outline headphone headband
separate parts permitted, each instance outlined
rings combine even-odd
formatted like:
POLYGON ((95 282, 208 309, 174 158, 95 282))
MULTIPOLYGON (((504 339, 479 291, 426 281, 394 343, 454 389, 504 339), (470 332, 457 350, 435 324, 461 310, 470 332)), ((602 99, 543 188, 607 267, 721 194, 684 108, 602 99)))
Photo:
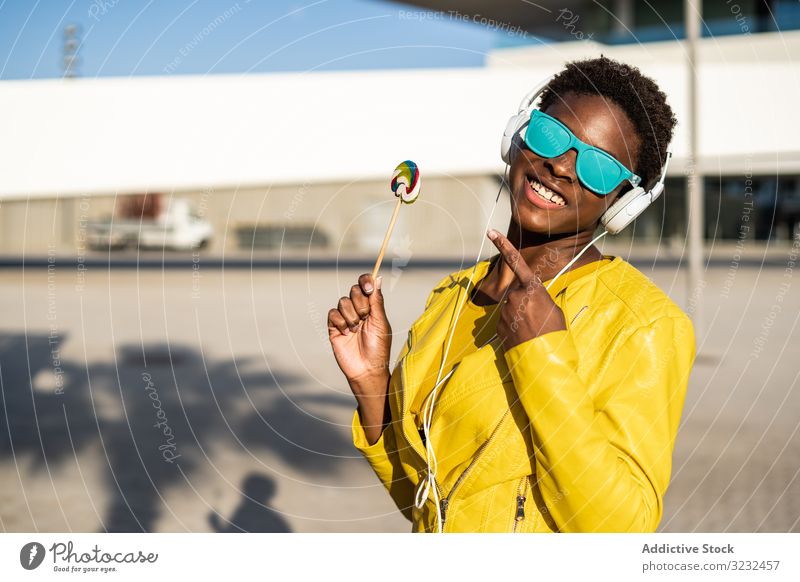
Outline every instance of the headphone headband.
POLYGON ((518 142, 520 138, 518 135, 519 131, 528 123, 531 112, 538 98, 554 77, 550 75, 547 79, 541 82, 532 90, 525 95, 519 105, 517 114, 510 118, 505 129, 501 143, 501 157, 509 166, 512 163, 515 151, 520 147, 518 142))
POLYGON ((527 93, 520 103, 518 110, 518 114, 530 111, 533 107, 534 102, 547 87, 552 79, 555 77, 553 74, 534 88, 534 89, 527 93))

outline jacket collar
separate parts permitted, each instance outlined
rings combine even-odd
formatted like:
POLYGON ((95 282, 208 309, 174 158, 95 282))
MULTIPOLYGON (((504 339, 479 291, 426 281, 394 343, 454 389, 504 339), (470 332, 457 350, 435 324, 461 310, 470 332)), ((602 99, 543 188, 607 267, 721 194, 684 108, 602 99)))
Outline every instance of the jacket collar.
MULTIPOLYGON (((463 293, 467 287, 471 288, 485 276, 495 261, 501 260, 498 254, 488 259, 450 275, 441 286, 434 290, 435 294, 426 310, 411 327, 409 333, 409 348, 414 348, 405 356, 407 376, 405 402, 406 408, 414 397, 420 383, 436 379, 419 378, 419 370, 425 373, 441 362, 442 353, 456 308, 470 299, 463 293), (473 267, 475 271, 470 284, 470 277, 473 267)), ((558 277, 548 291, 554 301, 570 285, 578 280, 589 281, 588 275, 597 274, 615 267, 623 262, 621 257, 604 255, 612 262, 596 261, 571 270, 558 277)), ((545 286, 552 280, 542 281, 545 286)))

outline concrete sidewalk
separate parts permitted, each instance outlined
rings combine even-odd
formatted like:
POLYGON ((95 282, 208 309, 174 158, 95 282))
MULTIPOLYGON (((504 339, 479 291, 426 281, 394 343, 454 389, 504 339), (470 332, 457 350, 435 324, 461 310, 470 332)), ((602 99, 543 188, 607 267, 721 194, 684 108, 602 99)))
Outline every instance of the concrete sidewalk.
MULTIPOLYGON (((0 419, 0 527, 5 531, 409 531, 408 525, 350 441, 349 426, 355 402, 329 351, 325 315, 364 269, 261 270, 179 269, 170 270, 90 269, 82 273, 60 264, 53 269, 0 270, 0 300, 5 307, 0 342, 3 415, 0 419)), ((685 406, 661 528, 665 531, 800 531, 800 439, 797 431, 800 294, 796 270, 787 276, 784 268, 753 268, 710 268, 701 295, 705 324, 698 332, 699 353, 685 406)), ((386 270, 387 309, 396 335, 395 354, 432 285, 448 271, 433 269, 386 270)), ((683 272, 661 267, 644 272, 681 305, 687 305, 683 272)))

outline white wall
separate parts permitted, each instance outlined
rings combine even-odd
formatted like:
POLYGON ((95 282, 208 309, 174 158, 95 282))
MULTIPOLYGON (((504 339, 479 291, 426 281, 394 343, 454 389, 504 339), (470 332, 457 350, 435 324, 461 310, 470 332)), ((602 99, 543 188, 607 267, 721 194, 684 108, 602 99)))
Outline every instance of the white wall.
MULTIPOLYGON (((293 184, 388 178, 395 165, 407 157, 417 162, 425 175, 466 176, 500 172, 499 135, 522 95, 539 80, 558 70, 565 59, 598 54, 590 43, 541 47, 533 60, 524 50, 496 52, 489 67, 474 69, 296 73, 240 76, 121 78, 0 82, 0 124, 5 139, 0 140, 0 198, 41 197, 293 184)), ((739 173, 748 162, 756 173, 800 172, 800 114, 795 106, 800 87, 800 66, 788 59, 772 63, 748 58, 735 62, 712 59, 701 67, 701 164, 706 170, 739 173)), ((641 64, 664 87, 679 118, 685 110, 685 73, 681 59, 663 56, 641 64)), ((686 136, 680 125, 674 147, 677 159, 670 173, 681 173, 686 136)))

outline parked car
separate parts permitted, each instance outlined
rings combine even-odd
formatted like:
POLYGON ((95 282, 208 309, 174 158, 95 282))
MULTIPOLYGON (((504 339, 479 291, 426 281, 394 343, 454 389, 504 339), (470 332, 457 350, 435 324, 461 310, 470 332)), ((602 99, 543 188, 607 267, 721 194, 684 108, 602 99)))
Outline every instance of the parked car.
POLYGON ((194 212, 188 199, 174 199, 163 210, 158 198, 153 204, 147 201, 146 196, 124 206, 120 217, 87 223, 87 242, 91 248, 101 250, 115 250, 129 248, 181 250, 192 250, 207 247, 213 236, 213 230, 209 222, 194 212))

